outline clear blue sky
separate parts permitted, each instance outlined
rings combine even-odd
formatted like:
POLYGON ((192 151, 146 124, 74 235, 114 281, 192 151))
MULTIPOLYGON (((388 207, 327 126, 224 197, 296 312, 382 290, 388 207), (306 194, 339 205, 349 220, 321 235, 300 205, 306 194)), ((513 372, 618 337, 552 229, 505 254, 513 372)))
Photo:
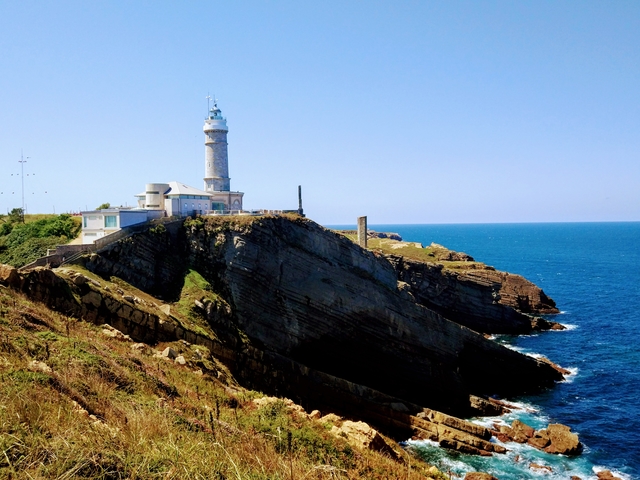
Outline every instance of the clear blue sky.
POLYGON ((302 184, 305 210, 312 219, 325 224, 354 223, 357 216, 368 215, 370 224, 640 220, 640 1, 324 1, 320 2, 276 1, 129 2, 83 1, 4 1, 0 8, 0 213, 20 205, 20 150, 30 157, 25 165, 25 198, 30 213, 77 211, 104 203, 131 205, 146 183, 176 180, 201 188, 204 171, 203 123, 207 91, 215 94, 228 121, 231 186, 245 193, 245 208, 297 208, 297 185, 302 184))

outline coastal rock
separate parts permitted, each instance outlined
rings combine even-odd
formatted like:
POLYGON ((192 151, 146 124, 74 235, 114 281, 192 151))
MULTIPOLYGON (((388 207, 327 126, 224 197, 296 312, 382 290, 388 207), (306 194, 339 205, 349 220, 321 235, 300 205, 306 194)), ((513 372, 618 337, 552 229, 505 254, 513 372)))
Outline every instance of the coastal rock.
MULTIPOLYGON (((78 286, 63 268, 58 272, 36 268, 21 275, 21 290, 67 313, 100 324, 106 322, 135 339, 150 344, 180 340, 205 346, 242 386, 290 397, 306 408, 337 412, 352 419, 362 420, 387 434, 406 439, 412 435, 437 441, 448 447, 480 455, 505 452, 504 447, 490 442, 490 431, 452 416, 474 414, 469 397, 490 391, 500 395, 518 395, 550 387, 563 376, 549 365, 506 348, 461 325, 443 317, 399 290, 397 270, 387 258, 363 249, 347 239, 304 219, 281 217, 239 218, 213 218, 168 230, 160 236, 143 231, 113 244, 83 260, 90 272, 106 279, 117 277, 132 286, 125 291, 107 280, 109 290, 87 281, 78 286), (135 288, 173 302, 178 300, 188 267, 196 270, 211 286, 217 300, 202 301, 202 326, 197 333, 156 308, 139 300, 131 293, 135 288)), ((177 352, 168 347, 163 356, 175 359, 177 352)))
POLYGON ((559 323, 547 320, 543 318, 539 317, 531 317, 531 324, 532 330, 536 331, 559 330, 566 330, 566 327, 559 323))
POLYGON ((475 262, 474 258, 467 254, 463 252, 458 252, 450 250, 443 246, 439 244, 432 242, 429 247, 432 250, 435 260, 442 261, 470 262, 475 262))
POLYGON ((547 358, 542 356, 537 359, 540 361, 546 363, 560 373, 565 376, 570 374, 572 373, 568 370, 559 366, 547 358))
POLYGON ((530 462, 529 467, 531 470, 545 474, 553 473, 553 468, 549 466, 537 464, 538 463, 531 463, 530 462))
POLYGON ((581 453, 583 448, 577 434, 571 432, 570 427, 560 424, 550 424, 547 429, 550 441, 550 445, 545 448, 545 452, 549 453, 569 455, 576 455, 581 453))
POLYGON ((598 480, 622 480, 621 478, 614 475, 613 474, 610 470, 603 470, 596 473, 598 480))
POLYGON ((536 431, 532 438, 528 439, 527 443, 536 448, 542 450, 550 444, 550 439, 548 434, 546 430, 536 431))
POLYGON ((473 267, 451 269, 445 268, 443 264, 422 262, 395 255, 386 255, 387 260, 393 265, 399 280, 408 284, 417 302, 439 313, 447 318, 481 333, 496 334, 517 334, 528 333, 535 329, 552 328, 554 323, 535 319, 529 314, 559 313, 554 302, 538 287, 521 276, 499 271, 481 264, 472 263, 473 267))
POLYGON ((344 437, 349 444, 358 448, 373 450, 385 453, 393 458, 398 458, 398 454, 394 451, 379 433, 364 422, 357 422, 346 420, 338 427, 334 426, 331 431, 334 435, 344 437))
POLYGON ((472 394, 469 398, 471 408, 476 412, 476 415, 487 416, 500 416, 511 411, 503 404, 499 403, 492 399, 486 399, 472 394))
POLYGON ((533 428, 518 420, 513 420, 511 427, 512 436, 513 440, 519 443, 527 443, 528 439, 533 437, 535 431, 533 428))

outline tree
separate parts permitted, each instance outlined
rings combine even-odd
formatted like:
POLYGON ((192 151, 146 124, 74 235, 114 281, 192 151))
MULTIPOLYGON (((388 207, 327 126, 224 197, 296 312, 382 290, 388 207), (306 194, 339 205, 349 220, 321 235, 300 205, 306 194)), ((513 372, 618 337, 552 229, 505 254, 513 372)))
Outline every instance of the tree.
POLYGON ((8 219, 9 223, 24 223, 24 213, 22 208, 15 208, 11 210, 11 211, 8 215, 8 219))
POLYGON ((111 203, 104 203, 102 204, 96 208, 96 210, 109 209, 111 205, 109 204, 111 203))

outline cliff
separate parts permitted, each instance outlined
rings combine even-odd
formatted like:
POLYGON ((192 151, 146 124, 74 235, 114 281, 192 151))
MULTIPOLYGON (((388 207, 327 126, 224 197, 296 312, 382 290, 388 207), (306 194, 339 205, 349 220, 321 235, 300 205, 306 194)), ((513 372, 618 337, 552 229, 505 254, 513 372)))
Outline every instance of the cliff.
POLYGON ((409 290, 418 302, 456 322, 479 332, 493 334, 524 334, 536 329, 562 328, 557 324, 532 315, 559 313, 553 301, 538 287, 521 276, 499 271, 481 264, 472 263, 467 267, 462 263, 454 269, 446 267, 443 263, 433 262, 423 262, 396 255, 385 255, 396 270, 399 280, 407 283, 409 290))
MULTIPOLYGON (((195 219, 167 229, 156 227, 127 238, 83 259, 86 275, 76 268, 38 269, 12 280, 14 286, 55 308, 95 322, 107 322, 141 341, 181 339, 207 346, 241 383, 271 393, 289 396, 308 408, 327 409, 371 422, 394 434, 436 439, 448 434, 450 442, 460 442, 470 430, 478 439, 465 442, 472 448, 491 449, 486 435, 461 421, 438 417, 430 409, 463 416, 476 412, 469 398, 474 395, 517 395, 552 386, 562 375, 549 364, 505 348, 427 307, 426 267, 362 249, 346 238, 299 217, 228 218, 195 219), (199 296, 185 298, 185 279, 194 271, 204 282, 199 296), (189 302, 188 318, 180 317, 179 306, 189 302), (135 295, 121 290, 126 283, 136 288, 135 295)), ((457 288, 457 299, 463 301, 470 290, 457 288)), ((461 278, 447 277, 452 286, 461 278)), ((484 296, 492 290, 479 288, 484 296)), ((442 301, 441 313, 448 312, 442 301)))

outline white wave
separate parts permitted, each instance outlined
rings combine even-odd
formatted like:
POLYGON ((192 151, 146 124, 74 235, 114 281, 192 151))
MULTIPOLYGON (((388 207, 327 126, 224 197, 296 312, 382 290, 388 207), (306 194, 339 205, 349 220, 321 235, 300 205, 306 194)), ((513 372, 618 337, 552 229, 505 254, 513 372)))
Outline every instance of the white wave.
POLYGON ((565 376, 564 380, 559 383, 572 383, 577 376, 579 372, 579 368, 577 367, 566 367, 565 369, 569 371, 569 374, 565 376))
POLYGON ((552 332, 563 332, 575 330, 579 328, 578 325, 572 324, 561 324, 566 328, 563 330, 552 330, 552 332))
POLYGON ((425 447, 431 446, 432 447, 439 447, 439 443, 431 440, 426 439, 422 440, 416 440, 410 439, 404 442, 406 444, 414 446, 425 447))

